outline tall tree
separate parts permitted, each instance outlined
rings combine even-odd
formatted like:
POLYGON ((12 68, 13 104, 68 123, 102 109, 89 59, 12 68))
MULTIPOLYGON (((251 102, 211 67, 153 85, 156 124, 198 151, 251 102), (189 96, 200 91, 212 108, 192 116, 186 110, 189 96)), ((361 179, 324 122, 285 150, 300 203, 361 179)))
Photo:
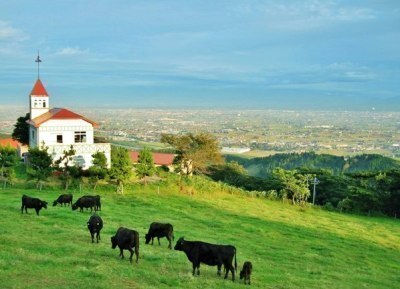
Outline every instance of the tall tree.
POLYGON ((291 199, 293 204, 304 204, 307 199, 310 195, 310 191, 308 187, 307 180, 307 175, 298 174, 296 170, 285 170, 281 168, 273 170, 273 177, 278 181, 276 182, 280 184, 280 188, 279 192, 282 198, 291 199))
POLYGON ((124 193, 124 185, 130 178, 132 171, 132 164, 127 149, 120 147, 112 146, 111 153, 111 162, 110 177, 116 181, 117 185, 117 192, 124 193))
POLYGON ((193 134, 189 133, 190 134, 182 135, 162 134, 161 141, 170 145, 175 148, 177 155, 175 160, 179 165, 178 169, 183 175, 190 176, 193 172, 198 173, 205 173, 210 165, 222 163, 222 157, 220 153, 218 142, 214 136, 208 133, 193 134))
POLYGON ((28 163, 27 170, 28 178, 36 180, 36 187, 41 190, 44 182, 46 182, 52 171, 52 158, 48 152, 48 147, 39 148, 39 147, 29 149, 28 163))
POLYGON ((29 126, 26 121, 30 119, 30 113, 27 113, 23 118, 22 116, 18 118, 16 123, 14 126, 14 130, 12 134, 12 138, 19 141, 21 143, 25 145, 29 145, 29 126))
POLYGON ((153 175, 155 171, 155 167, 153 158, 152 153, 149 149, 145 147, 140 151, 139 156, 138 164, 136 166, 136 173, 139 177, 144 179, 144 183, 146 186, 147 182, 147 177, 153 175))
POLYGON ((93 189, 95 190, 97 185, 100 179, 101 180, 106 179, 107 175, 108 177, 107 159, 104 153, 105 152, 96 152, 96 153, 92 155, 92 166, 90 167, 89 168, 88 172, 90 177, 89 179, 91 184, 93 185, 93 189))
POLYGON ((15 173, 14 169, 16 164, 18 160, 17 151, 10 146, 8 145, 6 146, 0 146, 0 177, 3 182, 3 186, 4 188, 8 185, 6 184, 11 184, 13 180, 15 177, 15 173))

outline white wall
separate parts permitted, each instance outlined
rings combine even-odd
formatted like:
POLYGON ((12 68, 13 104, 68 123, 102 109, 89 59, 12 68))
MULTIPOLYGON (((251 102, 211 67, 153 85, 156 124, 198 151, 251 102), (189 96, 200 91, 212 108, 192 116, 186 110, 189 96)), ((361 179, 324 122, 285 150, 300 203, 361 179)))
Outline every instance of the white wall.
POLYGON ((63 143, 68 145, 75 144, 75 131, 82 131, 86 132, 86 140, 85 144, 93 144, 94 142, 93 125, 83 120, 59 120, 50 120, 40 125, 38 130, 39 136, 38 142, 41 144, 43 140, 46 145, 53 145, 57 144, 57 135, 63 135, 63 143))

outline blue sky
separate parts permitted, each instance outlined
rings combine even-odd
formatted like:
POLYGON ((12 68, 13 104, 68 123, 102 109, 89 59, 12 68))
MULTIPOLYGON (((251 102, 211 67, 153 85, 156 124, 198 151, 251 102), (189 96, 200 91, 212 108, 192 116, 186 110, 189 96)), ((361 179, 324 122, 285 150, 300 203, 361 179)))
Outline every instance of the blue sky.
POLYGON ((178 107, 303 108, 334 109, 400 109, 400 1, 370 1, 366 0, 328 1, 215 1, 130 1, 126 0, 102 1, 26 1, 0 1, 0 104, 24 104, 37 76, 35 60, 38 48, 42 57, 41 78, 51 96, 53 106, 178 107))

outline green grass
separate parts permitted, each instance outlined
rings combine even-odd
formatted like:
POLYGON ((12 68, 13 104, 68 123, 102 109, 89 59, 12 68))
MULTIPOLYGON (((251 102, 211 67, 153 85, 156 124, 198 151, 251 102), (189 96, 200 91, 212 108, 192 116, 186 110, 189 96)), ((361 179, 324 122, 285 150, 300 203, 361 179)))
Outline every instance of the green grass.
MULTIPOLYGON (((238 278, 235 283, 216 276, 216 267, 200 266, 201 274, 198 278, 191 275, 191 264, 182 252, 167 249, 167 239, 161 239, 161 246, 144 245, 144 236, 151 221, 171 222, 175 229, 175 241, 182 235, 188 240, 201 240, 213 243, 236 245, 239 270, 244 261, 250 260, 254 267, 251 288, 400 288, 400 224, 398 220, 339 214, 316 209, 303 209, 282 203, 218 192, 212 194, 196 189, 193 195, 178 192, 175 185, 161 185, 159 195, 155 184, 143 188, 134 185, 123 195, 117 195, 109 188, 101 188, 97 191, 102 197, 103 210, 98 214, 105 220, 100 244, 92 244, 86 225, 90 212, 74 212, 69 208, 49 206, 47 210, 42 210, 39 217, 31 208, 27 215, 20 212, 22 194, 39 197, 51 202, 62 192, 55 188, 40 192, 33 189, 0 189, 0 288, 208 288, 244 288, 238 278), (110 238, 120 225, 137 230, 140 235, 140 255, 139 264, 130 264, 128 259, 120 260, 118 256, 119 252, 111 249, 110 238)), ((75 199, 83 194, 74 193, 75 199)), ((94 193, 86 189, 85 193, 94 193)))

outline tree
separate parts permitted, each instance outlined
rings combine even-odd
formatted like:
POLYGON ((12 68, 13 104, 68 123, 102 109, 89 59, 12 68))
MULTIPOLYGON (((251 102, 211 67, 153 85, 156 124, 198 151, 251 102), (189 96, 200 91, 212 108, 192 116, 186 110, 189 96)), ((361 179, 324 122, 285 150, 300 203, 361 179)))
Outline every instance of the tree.
POLYGON ((41 190, 44 182, 46 181, 52 172, 52 159, 48 152, 48 147, 42 147, 42 149, 36 147, 34 148, 30 148, 28 152, 29 153, 28 158, 28 163, 27 170, 28 178, 36 180, 36 187, 41 190))
POLYGON ((30 119, 30 113, 27 113, 24 118, 22 116, 18 118, 16 123, 14 126, 14 130, 12 134, 12 138, 16 140, 25 145, 29 145, 29 125, 26 121, 30 119))
POLYGON ((18 159, 16 150, 11 147, 12 146, 6 145, 8 146, 0 146, 0 177, 3 182, 3 187, 5 188, 8 182, 8 184, 12 184, 13 180, 15 177, 15 173, 14 168, 16 164, 18 159))
POLYGON ((144 148, 140 151, 139 156, 138 164, 136 167, 136 173, 139 177, 144 179, 145 186, 147 182, 146 178, 147 176, 151 176, 153 175, 155 171, 155 167, 152 154, 150 150, 148 148, 144 148))
POLYGON ((189 176, 194 172, 197 173, 205 173, 210 165, 222 163, 222 156, 221 156, 218 143, 215 137, 207 133, 201 133, 196 135, 189 133, 190 134, 182 135, 162 134, 161 138, 161 142, 168 144, 175 148, 177 155, 174 161, 179 164, 178 171, 182 174, 189 176))
POLYGON ((273 177, 277 180, 280 185, 280 194, 282 198, 292 199, 292 204, 304 204, 307 199, 310 195, 310 191, 307 184, 307 175, 298 174, 296 170, 285 170, 281 168, 278 168, 273 171, 273 177))
POLYGON ((120 147, 112 146, 111 153, 111 162, 110 177, 116 181, 117 185, 117 192, 123 193, 124 189, 124 185, 129 179, 131 175, 132 170, 132 166, 130 158, 128 154, 128 150, 124 148, 120 147))
POLYGON ((73 156, 74 157, 76 152, 72 145, 71 145, 69 150, 64 150, 62 155, 59 159, 55 161, 55 169, 60 173, 59 178, 61 179, 64 189, 67 190, 72 179, 71 169, 73 160, 73 156))
POLYGON ((108 176, 107 159, 104 153, 105 152, 98 152, 92 155, 92 163, 93 165, 88 169, 90 183, 93 185, 93 189, 95 190, 99 180, 103 180, 104 179, 108 176))

